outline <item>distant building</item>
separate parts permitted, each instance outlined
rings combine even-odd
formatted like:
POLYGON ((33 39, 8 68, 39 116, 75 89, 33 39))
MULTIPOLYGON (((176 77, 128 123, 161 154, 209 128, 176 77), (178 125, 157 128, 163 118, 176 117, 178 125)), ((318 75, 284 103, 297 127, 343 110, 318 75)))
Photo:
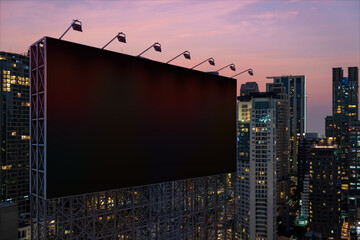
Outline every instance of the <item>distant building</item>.
POLYGON ((278 213, 278 219, 277 221, 279 225, 279 234, 285 234, 290 232, 292 226, 294 221, 293 220, 294 216, 290 210, 292 208, 289 206, 290 200, 290 188, 291 184, 290 179, 289 149, 290 145, 290 114, 289 101, 287 91, 282 82, 274 83, 267 86, 267 92, 271 92, 276 93, 276 125, 277 133, 276 148, 277 170, 277 191, 278 213))
POLYGON ((277 226, 276 222, 277 208, 276 173, 277 166, 276 157, 276 103, 275 94, 265 93, 258 93, 247 96, 240 96, 238 99, 238 111, 247 115, 239 115, 238 124, 238 147, 239 151, 238 160, 238 207, 237 211, 238 237, 241 239, 248 239, 252 240, 259 239, 277 239, 277 226), (241 118, 249 115, 250 118, 241 118))
POLYGON ((353 121, 355 122, 350 122, 349 127, 349 160, 349 181, 348 208, 349 224, 351 240, 352 239, 358 240, 357 236, 360 236, 360 121, 353 121))
POLYGON ((310 194, 309 198, 310 202, 309 219, 309 226, 311 231, 318 232, 326 239, 341 239, 341 228, 342 224, 340 206, 340 202, 341 178, 339 174, 340 168, 340 161, 341 149, 330 141, 324 140, 320 141, 311 148, 310 152, 311 156, 309 176, 310 176, 310 194))
POLYGON ((343 146, 347 145, 347 138, 349 122, 358 120, 358 67, 348 67, 348 77, 343 77, 343 68, 333 68, 332 77, 333 75, 333 115, 334 133, 334 137, 337 143, 343 146))
POLYGON ((348 206, 349 172, 349 155, 348 157, 349 149, 348 150, 349 142, 349 131, 348 131, 350 122, 358 120, 358 67, 348 67, 348 77, 344 77, 343 68, 332 68, 333 86, 333 93, 332 91, 333 99, 332 110, 333 114, 334 140, 341 148, 341 187, 341 206, 342 216, 344 219, 348 218, 348 206))
POLYGON ((299 149, 298 156, 298 192, 299 196, 303 191, 304 177, 309 174, 311 158, 310 152, 310 148, 321 140, 321 138, 320 134, 316 133, 306 133, 305 136, 300 139, 299 149))
POLYGON ((240 96, 245 96, 250 94, 251 93, 258 93, 259 91, 258 84, 255 82, 246 82, 245 84, 241 84, 240 92, 240 96))
POLYGON ((1 84, 0 101, 0 126, 1 130, 0 139, 1 152, 0 157, 0 198, 1 202, 13 202, 18 204, 19 213, 29 212, 29 141, 30 137, 29 130, 29 109, 30 104, 29 95, 29 88, 30 84, 29 75, 29 57, 17 54, 5 52, 0 52, 0 80, 1 84))
POLYGON ((306 131, 306 79, 304 75, 299 75, 293 76, 279 76, 267 77, 267 79, 272 79, 274 83, 267 83, 266 86, 268 92, 272 88, 274 84, 281 84, 286 89, 285 93, 286 93, 289 101, 290 115, 290 130, 289 128, 290 136, 290 147, 289 145, 290 165, 291 175, 296 177, 297 173, 297 158, 299 141, 301 136, 303 136, 306 131))

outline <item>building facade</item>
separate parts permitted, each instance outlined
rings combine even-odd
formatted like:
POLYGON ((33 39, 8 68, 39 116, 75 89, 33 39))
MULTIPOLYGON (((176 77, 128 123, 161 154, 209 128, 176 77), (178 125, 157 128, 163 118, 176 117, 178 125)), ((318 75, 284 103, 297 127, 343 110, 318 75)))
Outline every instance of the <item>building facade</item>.
POLYGON ((348 67, 348 77, 344 77, 343 70, 342 68, 332 68, 333 84, 333 106, 332 113, 333 111, 334 137, 335 141, 342 146, 346 146, 348 142, 348 128, 350 122, 358 120, 358 67, 348 67))
POLYGON ((289 114, 290 118, 290 125, 289 129, 290 135, 290 143, 289 150, 291 175, 296 178, 297 168, 297 163, 298 147, 301 136, 303 136, 306 131, 306 81, 306 77, 303 75, 293 76, 289 76, 279 76, 267 77, 267 79, 272 79, 274 83, 267 83, 267 92, 271 88, 273 84, 278 83, 282 83, 283 86, 288 97, 290 112, 289 114))
POLYGON ((340 201, 341 193, 340 157, 341 153, 341 148, 332 142, 325 139, 320 141, 312 147, 310 151, 311 157, 309 174, 310 178, 309 215, 309 226, 311 231, 317 232, 321 233, 324 238, 329 239, 341 239, 341 233, 342 222, 341 215, 341 205, 340 201))
POLYGON ((250 96, 240 96, 238 99, 238 153, 238 184, 237 188, 238 192, 237 221, 238 239, 252 239, 256 240, 265 239, 276 239, 277 235, 277 224, 276 220, 277 214, 277 181, 276 172, 277 168, 276 151, 276 101, 273 94, 261 93, 256 94, 250 94, 250 96), (244 118, 246 116, 250 117, 244 118))
POLYGON ((360 121, 356 121, 354 122, 350 122, 349 127, 349 184, 348 205, 348 209, 350 236, 352 240, 356 240, 360 239, 360 121))
POLYGON ((18 204, 19 213, 29 212, 29 128, 29 87, 30 83, 29 78, 29 57, 27 56, 5 52, 0 52, 0 80, 1 84, 0 95, 0 111, 1 115, 0 120, 0 144, 1 148, 0 161, 0 200, 3 202, 13 202, 18 204))
POLYGON ((333 139, 341 148, 341 198, 341 210, 343 219, 348 218, 348 207, 349 173, 349 155, 348 157, 349 149, 348 150, 349 142, 349 131, 348 131, 350 122, 358 120, 358 67, 348 67, 348 77, 344 77, 344 73, 342 68, 332 68, 333 92, 332 91, 333 100, 333 105, 332 114, 334 133, 333 139))

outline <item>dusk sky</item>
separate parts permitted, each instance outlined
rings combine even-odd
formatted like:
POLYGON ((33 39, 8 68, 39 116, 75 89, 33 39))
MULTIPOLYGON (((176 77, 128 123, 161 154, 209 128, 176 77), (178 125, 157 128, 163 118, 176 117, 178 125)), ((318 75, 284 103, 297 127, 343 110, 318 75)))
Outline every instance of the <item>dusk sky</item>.
MULTIPOLYGON (((0 51, 19 53, 25 53, 31 44, 44 36, 59 38, 74 19, 79 19, 83 24, 83 32, 69 31, 62 40, 65 40, 101 48, 119 32, 124 32, 127 37, 127 43, 112 42, 106 49, 131 55, 137 55, 155 42, 161 42, 163 52, 148 51, 142 56, 164 63, 186 49, 191 52, 191 61, 180 58, 171 63, 189 68, 210 57, 215 58, 216 67, 205 64, 196 69, 203 71, 214 71, 230 63, 235 63, 238 72, 252 67, 255 73, 253 78, 246 73, 238 76, 238 85, 247 81, 257 81, 261 91, 265 91, 266 77, 282 75, 306 75, 308 117, 306 131, 324 133, 324 117, 331 114, 332 98, 332 67, 343 67, 347 77, 347 67, 360 66, 360 0, 314 1, 307 0, 271 1, 182 1, 178 0, 170 1, 54 1, 40 0, 36 1, 0 0, 0 51)), ((237 73, 226 69, 219 73, 225 76, 231 76, 237 73)))

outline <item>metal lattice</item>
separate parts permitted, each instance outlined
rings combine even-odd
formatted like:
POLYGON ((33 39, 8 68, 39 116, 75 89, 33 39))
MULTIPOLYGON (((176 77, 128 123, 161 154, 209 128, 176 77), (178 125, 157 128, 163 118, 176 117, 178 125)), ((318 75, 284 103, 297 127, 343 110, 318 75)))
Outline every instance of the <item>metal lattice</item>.
POLYGON ((30 152, 31 234, 31 239, 167 239, 234 239, 235 185, 236 177, 235 173, 202 177, 129 188, 51 199, 46 199, 46 73, 46 55, 44 50, 46 43, 44 38, 30 46, 31 105, 30 116, 31 148, 30 152))

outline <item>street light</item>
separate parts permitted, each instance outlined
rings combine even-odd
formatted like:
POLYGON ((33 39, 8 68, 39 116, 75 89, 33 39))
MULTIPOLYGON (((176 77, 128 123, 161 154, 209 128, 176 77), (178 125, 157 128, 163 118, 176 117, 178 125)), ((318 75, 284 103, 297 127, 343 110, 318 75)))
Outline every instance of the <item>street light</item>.
POLYGON ((236 71, 235 65, 234 64, 231 64, 227 65, 223 67, 216 71, 217 72, 218 72, 226 68, 227 67, 231 67, 229 68, 233 71, 236 71))
POLYGON ((152 47, 154 47, 154 50, 160 52, 161 52, 161 44, 157 42, 155 43, 149 47, 137 56, 139 57, 144 53, 150 49, 152 47))
POLYGON ((126 35, 122 32, 119 33, 109 42, 101 49, 103 49, 108 45, 114 40, 116 39, 114 38, 118 38, 118 41, 121 42, 126 43, 126 35))
POLYGON ((215 66, 215 62, 213 58, 209 58, 200 63, 191 68, 192 69, 193 69, 198 66, 206 62, 207 61, 208 61, 210 65, 215 66))
POLYGON ((236 74, 230 78, 233 78, 243 73, 248 72, 249 74, 249 75, 253 76, 254 74, 252 69, 251 68, 246 70, 245 70, 237 74, 236 74))
POLYGON ((179 56, 184 55, 185 59, 189 59, 190 60, 191 59, 190 54, 190 52, 189 51, 185 51, 181 53, 172 59, 165 63, 167 64, 179 57, 179 56))
POLYGON ((73 28, 73 30, 82 32, 82 24, 79 20, 75 19, 77 20, 73 20, 73 21, 66 31, 63 33, 59 39, 60 39, 68 32, 71 27, 73 28))

